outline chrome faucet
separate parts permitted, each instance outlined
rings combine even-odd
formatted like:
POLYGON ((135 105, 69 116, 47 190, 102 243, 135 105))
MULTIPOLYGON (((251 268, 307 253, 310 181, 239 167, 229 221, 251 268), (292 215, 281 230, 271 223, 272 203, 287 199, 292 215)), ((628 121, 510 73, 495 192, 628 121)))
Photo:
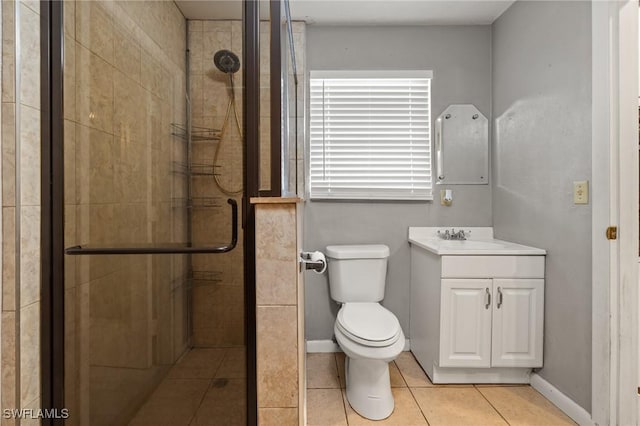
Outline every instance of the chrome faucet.
POLYGON ((451 239, 456 240, 466 240, 465 230, 460 230, 457 232, 452 234, 451 239))
POLYGON ((450 230, 446 230, 444 233, 439 230, 437 231, 438 235, 441 239, 448 240, 467 240, 465 232, 463 229, 457 231, 453 228, 450 230))

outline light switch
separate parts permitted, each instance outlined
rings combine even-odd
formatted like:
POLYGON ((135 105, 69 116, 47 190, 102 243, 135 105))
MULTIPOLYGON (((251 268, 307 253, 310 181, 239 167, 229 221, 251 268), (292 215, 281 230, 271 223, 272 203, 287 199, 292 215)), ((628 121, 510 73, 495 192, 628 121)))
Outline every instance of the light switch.
POLYGON ((573 186, 574 187, 573 192, 574 204, 589 204, 589 188, 588 181, 574 181, 573 186))

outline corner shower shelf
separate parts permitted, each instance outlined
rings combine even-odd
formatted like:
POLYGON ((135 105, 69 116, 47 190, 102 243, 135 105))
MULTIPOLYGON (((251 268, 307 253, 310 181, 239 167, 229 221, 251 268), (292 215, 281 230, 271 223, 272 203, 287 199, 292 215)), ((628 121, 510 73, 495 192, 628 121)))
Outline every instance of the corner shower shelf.
MULTIPOLYGON (((208 141, 219 141, 221 138, 221 131, 217 129, 202 127, 195 126, 191 126, 191 142, 208 141)), ((187 140, 188 136, 187 128, 183 125, 178 123, 171 123, 172 135, 173 135, 182 139, 187 140)))
POLYGON ((215 283, 220 283, 222 280, 221 276, 223 272, 219 271, 195 270, 192 273, 192 277, 188 278, 188 282, 192 284, 193 286, 198 285, 203 285, 215 283))
POLYGON ((183 174, 191 176, 210 176, 219 175, 216 171, 218 166, 213 165, 212 162, 208 163, 195 163, 188 165, 184 163, 174 162, 174 173, 183 174))
POLYGON ((193 277, 185 276, 179 277, 172 279, 172 291, 176 291, 179 287, 185 286, 189 288, 196 286, 205 285, 216 284, 222 282, 222 277, 221 279, 222 271, 192 271, 193 277))
POLYGON ((220 197, 194 197, 190 198, 173 198, 172 201, 173 207, 177 208, 198 209, 212 209, 221 207, 220 201, 220 197))

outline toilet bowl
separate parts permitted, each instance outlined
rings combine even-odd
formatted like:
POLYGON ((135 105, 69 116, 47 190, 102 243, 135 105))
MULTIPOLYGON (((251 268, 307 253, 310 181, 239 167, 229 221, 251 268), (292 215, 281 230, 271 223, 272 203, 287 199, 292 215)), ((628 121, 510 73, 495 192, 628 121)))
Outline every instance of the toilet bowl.
POLYGON ((343 305, 339 313, 334 328, 335 335, 338 343, 345 354, 345 367, 347 399, 354 410, 364 417, 374 420, 381 420, 391 415, 394 409, 394 401, 391 390, 388 364, 396 358, 404 348, 405 338, 396 318, 392 313, 377 303, 353 303, 343 305), (378 324, 384 324, 384 328, 375 329, 378 324), (356 311, 360 317, 355 316, 351 311, 356 311), (349 321, 343 317, 354 317, 349 321))
POLYGON ((396 316, 380 304, 384 294, 387 259, 389 255, 389 247, 382 245, 359 245, 355 246, 327 246, 327 252, 331 297, 341 304, 334 327, 337 342, 346 355, 345 362, 346 388, 347 399, 352 408, 363 417, 373 420, 381 420, 392 414, 394 407, 394 400, 391 391, 388 363, 394 360, 404 348, 405 338, 396 316))

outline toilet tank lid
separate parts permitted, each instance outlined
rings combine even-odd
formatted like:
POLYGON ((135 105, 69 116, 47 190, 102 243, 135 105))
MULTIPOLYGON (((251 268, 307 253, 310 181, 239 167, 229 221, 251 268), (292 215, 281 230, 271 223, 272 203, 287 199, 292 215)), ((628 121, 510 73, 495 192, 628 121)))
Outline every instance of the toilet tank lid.
POLYGON ((389 257, 390 252, 388 246, 380 244, 373 244, 369 245, 331 245, 326 247, 326 255, 331 258, 338 259, 361 259, 384 258, 389 257))

